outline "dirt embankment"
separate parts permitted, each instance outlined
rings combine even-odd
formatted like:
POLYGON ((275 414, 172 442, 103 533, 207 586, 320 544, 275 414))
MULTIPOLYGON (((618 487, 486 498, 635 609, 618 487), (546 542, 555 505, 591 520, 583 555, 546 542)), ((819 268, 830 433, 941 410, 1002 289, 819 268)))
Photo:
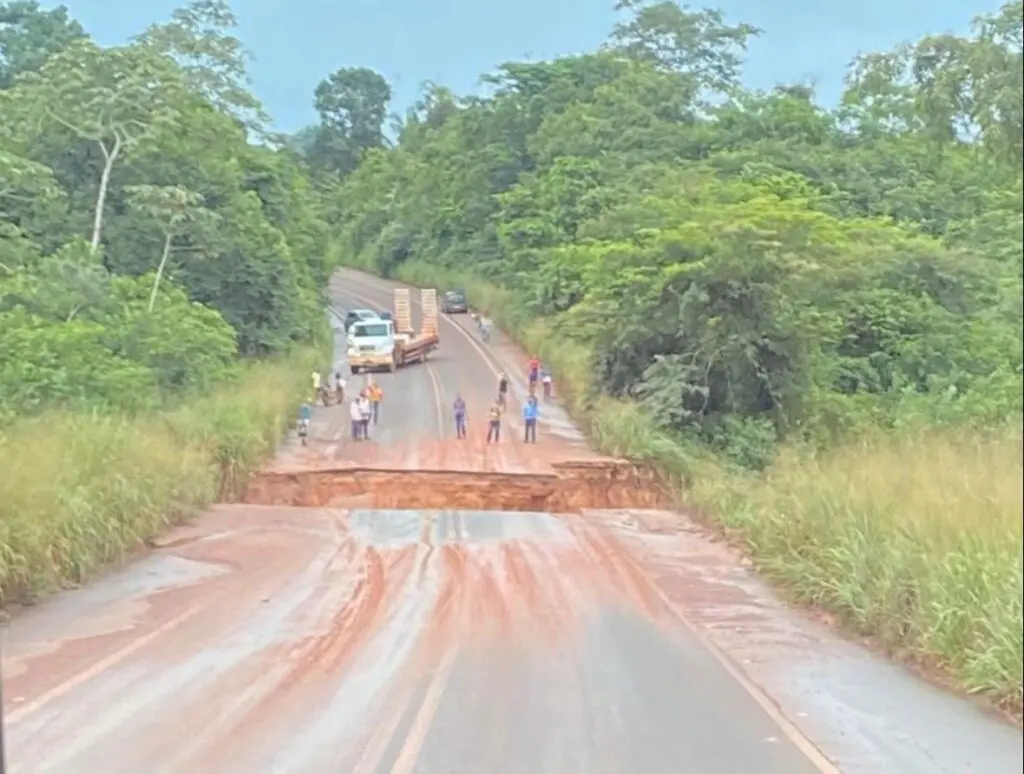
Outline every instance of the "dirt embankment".
POLYGON ((248 504, 311 507, 357 507, 385 509, 476 510, 536 511, 568 513, 590 508, 671 508, 672 501, 665 483, 651 470, 627 462, 566 462, 553 465, 554 474, 364 469, 317 470, 298 472, 267 472, 253 478, 242 500, 248 504))

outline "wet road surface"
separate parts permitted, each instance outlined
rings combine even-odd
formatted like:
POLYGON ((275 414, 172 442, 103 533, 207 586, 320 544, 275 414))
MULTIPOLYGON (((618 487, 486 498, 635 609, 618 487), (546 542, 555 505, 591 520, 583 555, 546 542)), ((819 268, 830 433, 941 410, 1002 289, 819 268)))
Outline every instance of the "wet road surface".
MULTIPOLYGON (((780 604, 731 554, 679 514, 653 511, 591 511, 573 514, 317 509, 224 505, 163 539, 162 547, 124 569, 17 615, 2 633, 10 771, 22 774, 250 773, 341 774, 633 774, 793 774, 840 771, 850 774, 1007 774, 1024 771, 1021 731, 904 673, 780 604)), ((496 368, 521 369, 521 353, 496 340, 485 355, 443 321, 441 351, 431 363, 380 376, 386 393, 384 415, 371 443, 351 445, 343 406, 316 410, 313 446, 285 448, 279 466, 327 464, 541 471, 558 459, 586 454, 567 420, 551 407, 535 452, 510 439, 498 449, 454 441, 444 409, 458 389, 474 409, 490 400, 496 368)), ((341 275, 338 306, 388 306, 387 285, 364 277, 341 275)))
POLYGON ((699 641, 690 634, 617 546, 580 519, 558 519, 543 513, 337 511, 221 506, 205 521, 202 536, 185 533, 134 568, 135 588, 113 577, 27 616, 9 643, 24 654, 32 639, 63 641, 53 652, 8 665, 10 741, 16 772, 274 772, 587 774, 603 772, 811 774, 818 771, 699 641), (30 668, 41 657, 52 667, 47 675, 30 668), (60 615, 73 604, 73 618, 60 615))

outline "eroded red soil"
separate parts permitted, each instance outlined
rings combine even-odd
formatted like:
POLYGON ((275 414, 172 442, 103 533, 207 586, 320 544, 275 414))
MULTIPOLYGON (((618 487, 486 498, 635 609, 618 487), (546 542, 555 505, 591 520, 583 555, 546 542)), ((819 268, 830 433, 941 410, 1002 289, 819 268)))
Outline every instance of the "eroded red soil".
POLYGON ((405 509, 453 509, 568 513, 593 508, 669 508, 671 499, 665 486, 654 472, 628 463, 604 462, 576 462, 555 464, 552 473, 517 473, 389 470, 373 469, 328 469, 286 472, 272 471, 261 474, 252 481, 243 499, 250 504, 313 507, 351 507, 405 509))

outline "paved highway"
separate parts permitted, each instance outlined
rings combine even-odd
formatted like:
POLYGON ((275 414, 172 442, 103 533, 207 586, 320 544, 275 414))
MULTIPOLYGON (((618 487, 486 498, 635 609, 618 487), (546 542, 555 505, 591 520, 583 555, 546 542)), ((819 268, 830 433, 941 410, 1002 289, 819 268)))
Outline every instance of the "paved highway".
MULTIPOLYGON (((681 774, 945 774, 1008 774, 1024 770, 1021 732, 885 663, 776 602, 728 551, 679 515, 652 511, 597 511, 575 514, 309 509, 224 504, 163 540, 160 548, 126 568, 15 616, 2 634, 10 771, 25 774, 287 774, 681 774)), ((443 321, 442 348, 430 363, 379 377, 386 393, 383 418, 370 444, 348 443, 345 407, 317 409, 311 446, 287 445, 276 465, 288 469, 328 464, 514 471, 544 470, 554 461, 590 454, 557 408, 547 410, 539 445, 527 451, 516 437, 487 449, 476 436, 456 442, 447 409, 458 390, 476 417, 494 393, 495 369, 522 369, 522 355, 501 339, 485 349, 443 321)), ((387 284, 346 272, 334 284, 336 306, 387 306, 387 284)))

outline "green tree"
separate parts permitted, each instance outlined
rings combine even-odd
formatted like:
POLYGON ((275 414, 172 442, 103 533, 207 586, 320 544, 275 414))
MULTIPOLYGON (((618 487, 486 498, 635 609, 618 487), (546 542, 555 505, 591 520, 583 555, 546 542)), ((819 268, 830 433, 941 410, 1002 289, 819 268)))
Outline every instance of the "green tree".
POLYGON ((320 82, 315 91, 315 106, 321 121, 313 152, 315 163, 327 166, 341 175, 351 172, 367 150, 384 147, 384 127, 392 94, 389 84, 378 72, 365 68, 341 68, 320 82))
POLYGON ((186 6, 173 11, 170 21, 152 25, 143 33, 135 38, 135 42, 173 58, 181 68, 184 81, 191 90, 259 135, 265 135, 270 120, 259 100, 251 93, 248 67, 251 57, 239 39, 230 33, 237 27, 237 19, 225 0, 195 0, 186 6))
POLYGON ((632 19, 616 25, 609 44, 612 48, 640 61, 668 70, 688 75, 703 88, 713 92, 728 93, 737 87, 744 54, 750 39, 761 34, 761 30, 748 24, 728 25, 721 11, 713 9, 692 11, 669 0, 619 0, 615 10, 632 12, 632 19))
POLYGON ((65 193, 56 180, 53 171, 44 165, 22 157, 0 150, 0 227, 10 227, 9 235, 31 233, 38 220, 47 211, 60 210, 65 203, 65 193))
POLYGON ((72 43, 85 38, 86 34, 81 25, 69 16, 67 7, 62 5, 46 11, 34 0, 14 0, 0 4, 0 89, 9 88, 19 74, 36 71, 53 55, 62 51, 72 43))
POLYGON ((105 47, 86 37, 64 10, 42 11, 34 3, 14 2, 0 6, 0 140, 0 406, 0 422, 56 406, 131 411, 152 408, 189 391, 207 389, 231 375, 239 358, 279 353, 312 338, 322 321, 323 289, 330 274, 328 218, 333 187, 325 176, 312 184, 306 162, 292 151, 279 149, 261 105, 248 88, 247 55, 234 33, 235 18, 221 0, 197 0, 139 34, 129 46, 105 47))
POLYGON ((1022 146, 1024 129, 1024 57, 1021 44, 1024 12, 1020 0, 1009 0, 997 13, 976 18, 972 38, 949 35, 929 36, 916 43, 903 45, 891 52, 870 54, 859 58, 849 76, 844 103, 862 131, 918 132, 939 144, 960 143, 979 136, 988 147, 1019 169, 1024 161, 1022 146))
POLYGON ((101 153, 102 161, 96 185, 90 241, 95 251, 101 243, 106 203, 115 166, 134 150, 179 116, 186 93, 173 62, 144 48, 136 46, 105 49, 88 40, 79 40, 48 60, 38 72, 25 75, 16 88, 11 90, 9 104, 22 111, 26 120, 22 127, 27 131, 36 122, 56 124, 76 139, 91 143, 101 153))
POLYGON ((161 252, 148 304, 148 311, 152 312, 155 305, 160 284, 176 241, 187 235, 195 237, 212 230, 220 216, 204 207, 202 196, 180 186, 135 185, 125 188, 128 203, 151 221, 162 232, 163 242, 161 252))

